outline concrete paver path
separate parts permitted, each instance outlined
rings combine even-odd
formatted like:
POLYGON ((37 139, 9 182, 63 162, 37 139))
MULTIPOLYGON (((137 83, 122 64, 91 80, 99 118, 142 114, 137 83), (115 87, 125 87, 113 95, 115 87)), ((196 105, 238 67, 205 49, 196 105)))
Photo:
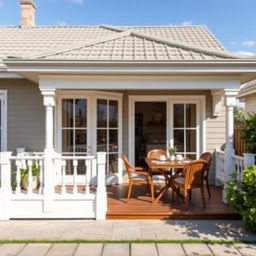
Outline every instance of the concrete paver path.
POLYGON ((138 240, 184 240, 188 239, 203 240, 245 240, 256 241, 256 233, 251 233, 244 230, 242 221, 236 220, 155 220, 109 220, 105 221, 83 220, 22 220, 18 221, 12 221, 0 222, 0 240, 63 240, 138 240))
POLYGON ((223 256, 227 255, 250 256, 256 256, 256 244, 236 244, 232 245, 220 244, 209 245, 205 244, 159 244, 155 243, 139 244, 126 244, 122 243, 114 244, 76 244, 70 243, 72 244, 6 244, 0 245, 0 256, 36 256, 40 255, 49 256, 59 256, 57 255, 66 256, 114 256, 118 255, 127 256, 164 256, 168 255, 183 256, 223 256))
POLYGON ((109 256, 144 256, 166 256, 173 255, 177 256, 200 255, 237 255, 256 256, 256 244, 223 244, 185 243, 184 240, 209 240, 240 241, 244 240, 251 241, 256 241, 256 233, 251 233, 244 230, 242 222, 234 220, 227 221, 223 220, 167 220, 163 221, 157 220, 111 220, 105 221, 83 220, 22 220, 18 221, 12 221, 0 222, 0 240, 18 240, 22 243, 0 244, 0 256, 109 256), (152 240, 152 243, 136 243, 135 240, 152 240), (165 240, 174 240, 178 243, 161 243, 165 240), (114 243, 102 243, 102 240, 113 241, 117 241, 114 243), (82 243, 89 240, 98 241, 97 243, 82 243), (33 240, 33 243, 26 243, 26 240, 33 240), (47 240, 47 243, 43 243, 42 240, 47 240), (82 241, 79 244, 77 240, 82 241))

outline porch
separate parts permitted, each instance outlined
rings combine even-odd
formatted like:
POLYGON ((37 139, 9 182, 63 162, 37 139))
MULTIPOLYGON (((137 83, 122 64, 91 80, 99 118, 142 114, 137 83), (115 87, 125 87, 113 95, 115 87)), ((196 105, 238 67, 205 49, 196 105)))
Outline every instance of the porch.
MULTIPOLYGON (((121 185, 107 186, 108 201, 107 219, 180 219, 239 219, 240 215, 235 213, 231 207, 223 202, 222 195, 223 187, 211 186, 211 191, 212 195, 211 200, 206 196, 206 203, 207 207, 203 209, 200 190, 193 190, 193 194, 191 202, 186 206, 180 198, 176 198, 172 203, 171 190, 166 193, 157 204, 152 204, 151 199, 147 192, 146 186, 134 186, 132 196, 127 204, 126 198, 127 190, 128 187, 126 183, 121 185)), ((159 191, 160 185, 156 185, 154 189, 159 191)))

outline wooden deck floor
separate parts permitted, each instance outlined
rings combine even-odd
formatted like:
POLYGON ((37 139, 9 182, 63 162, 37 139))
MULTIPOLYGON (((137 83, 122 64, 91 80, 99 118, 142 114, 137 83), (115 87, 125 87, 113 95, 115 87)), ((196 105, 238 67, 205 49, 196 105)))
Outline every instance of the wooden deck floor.
POLYGON ((134 186, 133 188, 132 197, 127 204, 126 199, 127 185, 123 184, 122 185, 108 186, 108 207, 107 218, 110 219, 239 219, 240 216, 234 212, 230 206, 226 205, 222 202, 222 188, 218 187, 211 187, 212 196, 211 200, 207 197, 206 201, 207 205, 206 209, 203 207, 201 197, 200 190, 193 190, 192 200, 189 205, 184 205, 182 199, 176 199, 174 203, 171 202, 171 191, 168 191, 158 203, 152 204, 149 196, 146 192, 146 186, 134 186))

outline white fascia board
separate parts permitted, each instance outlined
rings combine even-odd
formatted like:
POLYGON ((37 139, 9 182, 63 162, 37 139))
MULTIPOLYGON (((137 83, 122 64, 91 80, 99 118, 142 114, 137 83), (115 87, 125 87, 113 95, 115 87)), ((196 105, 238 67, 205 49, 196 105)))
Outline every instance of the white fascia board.
POLYGON ((42 89, 48 89, 52 88, 59 89, 86 89, 90 90, 95 89, 102 89, 123 90, 130 89, 136 90, 140 89, 151 90, 174 90, 187 89, 185 90, 194 89, 198 90, 227 89, 239 89, 240 85, 239 76, 195 76, 177 76, 171 75, 153 76, 155 75, 139 76, 134 75, 132 76, 120 76, 116 75, 112 76, 108 75, 109 76, 80 76, 74 75, 70 76, 54 75, 40 75, 39 80, 39 87, 42 89))
POLYGON ((15 79, 19 79, 23 78, 22 76, 16 73, 12 72, 8 72, 4 71, 5 72, 0 71, 0 79, 10 79, 8 78, 15 79))
POLYGON ((77 74, 82 73, 94 74, 98 73, 105 74, 111 73, 120 74, 173 74, 210 73, 209 74, 235 73, 239 74, 243 73, 256 72, 256 60, 225 60, 203 61, 156 61, 152 62, 146 61, 127 62, 115 61, 99 61, 101 62, 93 61, 59 61, 55 60, 51 61, 46 60, 42 61, 34 60, 5 60, 5 64, 8 66, 8 70, 14 72, 26 72, 49 73, 73 73, 77 74))

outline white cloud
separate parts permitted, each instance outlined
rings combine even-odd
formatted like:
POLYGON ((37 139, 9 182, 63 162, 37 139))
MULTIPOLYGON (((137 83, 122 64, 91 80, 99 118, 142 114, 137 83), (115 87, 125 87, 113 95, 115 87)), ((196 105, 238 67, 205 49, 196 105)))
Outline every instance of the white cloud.
POLYGON ((58 21, 56 24, 60 26, 64 26, 68 24, 67 23, 66 21, 58 21))
POLYGON ((243 55, 251 56, 255 56, 255 53, 247 51, 239 51, 236 53, 243 55))
POLYGON ((192 21, 190 21, 184 20, 186 21, 182 21, 181 24, 181 25, 188 26, 186 25, 191 25, 192 23, 192 21))
POLYGON ((243 40, 242 45, 249 47, 253 47, 256 46, 256 41, 248 40, 249 41, 244 41, 243 40))

